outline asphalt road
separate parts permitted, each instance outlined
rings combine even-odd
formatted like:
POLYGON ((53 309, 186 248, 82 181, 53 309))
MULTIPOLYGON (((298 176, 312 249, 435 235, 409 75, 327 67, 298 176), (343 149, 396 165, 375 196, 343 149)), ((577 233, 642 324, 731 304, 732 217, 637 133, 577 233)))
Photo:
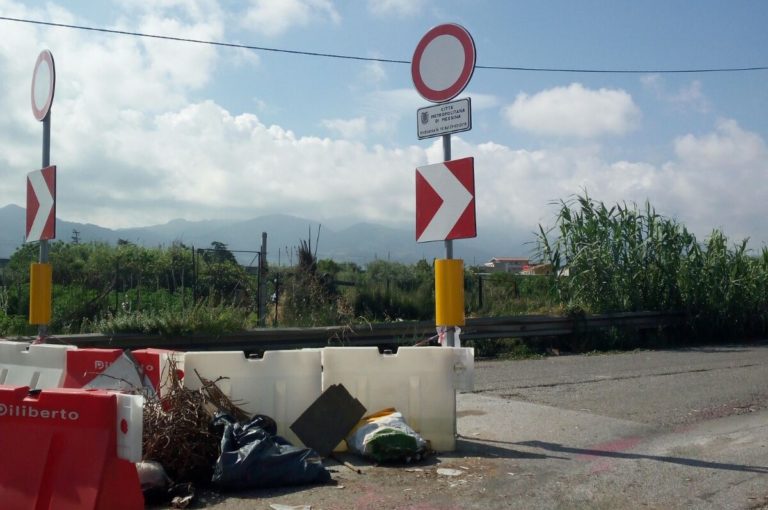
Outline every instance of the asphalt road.
POLYGON ((524 361, 477 361, 474 393, 457 395, 457 451, 437 454, 421 464, 410 466, 374 466, 347 456, 360 470, 329 462, 335 484, 222 495, 206 493, 197 505, 223 510, 272 508, 276 504, 316 509, 456 509, 541 508, 587 509, 642 508, 768 509, 768 343, 733 346, 586 356, 566 356, 524 361), (448 476, 439 468, 453 469, 448 476))
POLYGON ((475 392, 504 399, 529 402, 638 422, 661 428, 737 413, 751 412, 768 407, 768 343, 758 345, 692 348, 678 350, 640 351, 618 354, 582 356, 564 356, 513 362, 479 362, 476 369, 475 392))

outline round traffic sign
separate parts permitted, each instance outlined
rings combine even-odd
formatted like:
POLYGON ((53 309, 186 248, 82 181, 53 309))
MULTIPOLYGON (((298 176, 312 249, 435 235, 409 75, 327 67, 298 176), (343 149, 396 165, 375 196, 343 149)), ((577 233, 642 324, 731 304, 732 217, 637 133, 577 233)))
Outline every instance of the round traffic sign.
POLYGON ((412 78, 417 92, 426 100, 438 103, 451 100, 459 94, 464 89, 471 79, 475 66, 476 54, 474 42, 468 31, 458 24, 443 24, 433 28, 425 34, 417 45, 411 64, 412 78))
POLYGON ((53 101, 55 85, 55 68, 53 56, 49 50, 43 50, 38 57, 34 68, 31 92, 31 103, 33 114, 38 121, 43 121, 49 112, 53 101))

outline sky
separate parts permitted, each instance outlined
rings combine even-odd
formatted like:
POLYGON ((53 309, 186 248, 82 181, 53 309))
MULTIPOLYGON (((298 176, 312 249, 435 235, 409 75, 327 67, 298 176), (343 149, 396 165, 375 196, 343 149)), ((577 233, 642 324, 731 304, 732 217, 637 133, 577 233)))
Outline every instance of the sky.
POLYGON ((435 25, 457 22, 474 37, 478 66, 467 88, 458 96, 472 99, 472 130, 452 136, 452 158, 474 157, 478 239, 510 235, 506 256, 525 255, 518 236, 554 224, 557 202, 585 192, 604 203, 649 201, 661 214, 681 222, 703 239, 717 227, 734 242, 749 237, 754 250, 768 244, 768 86, 768 71, 672 73, 666 71, 768 66, 768 2, 757 0, 540 1, 464 0, 202 0, 36 1, 0 0, 0 16, 285 50, 353 56, 371 60, 343 59, 181 42, 0 20, 0 205, 26 205, 25 175, 41 166, 42 125, 31 114, 30 91, 34 64, 41 50, 50 49, 56 64, 56 91, 52 107, 51 162, 58 167, 57 218, 115 228, 155 225, 175 219, 248 219, 275 213, 295 215, 336 229, 362 221, 413 229, 415 221, 415 168, 443 161, 441 138, 417 139, 417 108, 431 105, 414 90, 409 62, 420 39, 435 25), (577 72, 487 69, 510 67, 582 70, 577 72), (587 72, 583 70, 631 70, 637 73, 587 72))

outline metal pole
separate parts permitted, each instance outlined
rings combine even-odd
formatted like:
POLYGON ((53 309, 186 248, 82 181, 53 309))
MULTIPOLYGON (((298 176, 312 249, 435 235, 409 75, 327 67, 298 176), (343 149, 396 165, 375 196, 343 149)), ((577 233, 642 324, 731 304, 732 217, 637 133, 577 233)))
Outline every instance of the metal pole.
MULTIPOLYGON (((51 112, 49 111, 43 122, 43 135, 42 158, 42 168, 47 168, 50 164, 50 144, 51 122, 51 112)), ((46 263, 48 260, 48 244, 47 240, 40 240, 39 261, 41 263, 46 263)))
MULTIPOLYGON (((443 147, 443 155, 444 161, 450 161, 451 157, 451 134, 446 134, 442 135, 443 147)), ((455 328, 449 325, 446 329, 446 346, 451 347, 455 347, 455 328)), ((445 246, 446 259, 453 259, 453 240, 444 240, 445 246)))
MULTIPOLYGON (((50 144, 51 122, 51 111, 49 110, 43 121, 43 133, 42 156, 42 168, 50 167, 50 144)), ((47 263, 49 258, 49 246, 47 240, 41 240, 39 246, 39 263, 47 263)), ((46 324, 38 324, 38 340, 41 341, 47 337, 48 325, 46 324)))
POLYGON ((267 264, 266 260, 267 248, 267 232, 262 232, 261 248, 259 254, 258 283, 258 322, 259 326, 264 327, 266 326, 266 272, 267 264))

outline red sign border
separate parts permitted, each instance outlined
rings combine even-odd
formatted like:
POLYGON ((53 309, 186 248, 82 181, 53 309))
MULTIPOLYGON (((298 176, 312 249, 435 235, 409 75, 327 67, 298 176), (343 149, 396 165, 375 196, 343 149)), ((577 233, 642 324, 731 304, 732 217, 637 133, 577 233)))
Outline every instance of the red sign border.
POLYGON ((439 103, 451 100, 460 94, 468 84, 471 79, 475 69, 476 59, 476 48, 471 34, 463 27, 457 24, 442 24, 431 29, 422 37, 415 50, 411 64, 411 72, 414 85, 418 93, 425 99, 432 102, 439 103), (464 49, 465 61, 459 78, 449 87, 443 90, 433 90, 424 83, 419 71, 422 57, 427 46, 436 38, 443 35, 449 35, 458 39, 464 49))

